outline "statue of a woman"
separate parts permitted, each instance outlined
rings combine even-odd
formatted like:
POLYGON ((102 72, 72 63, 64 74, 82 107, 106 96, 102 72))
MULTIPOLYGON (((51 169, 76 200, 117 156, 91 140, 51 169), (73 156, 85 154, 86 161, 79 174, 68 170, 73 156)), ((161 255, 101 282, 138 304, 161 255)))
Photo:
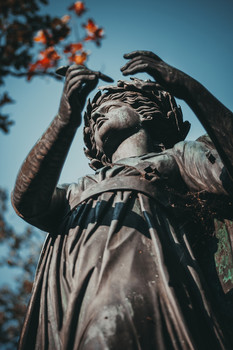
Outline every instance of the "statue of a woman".
POLYGON ((232 335, 229 330, 233 323, 232 302, 229 297, 233 283, 228 281, 226 288, 213 265, 213 251, 209 248, 214 238, 213 218, 225 214, 230 207, 229 199, 232 192, 232 113, 211 95, 201 84, 182 72, 168 65, 152 52, 137 51, 125 56, 130 61, 121 69, 124 75, 133 74, 144 71, 150 74, 157 82, 134 79, 130 82, 119 81, 117 86, 104 87, 105 93, 99 92, 87 107, 84 130, 85 151, 96 171, 94 175, 85 176, 76 183, 58 186, 57 182, 72 140, 81 121, 81 113, 89 92, 97 86, 98 78, 109 80, 105 75, 90 70, 83 66, 70 66, 66 73, 66 80, 58 114, 29 154, 20 170, 12 196, 12 202, 18 214, 28 222, 49 233, 43 248, 37 270, 33 291, 19 345, 19 349, 128 349, 188 350, 213 349, 232 349, 232 335), (215 144, 217 151, 207 136, 196 142, 184 142, 189 129, 189 122, 183 122, 181 110, 169 92, 186 101, 204 125, 215 144))

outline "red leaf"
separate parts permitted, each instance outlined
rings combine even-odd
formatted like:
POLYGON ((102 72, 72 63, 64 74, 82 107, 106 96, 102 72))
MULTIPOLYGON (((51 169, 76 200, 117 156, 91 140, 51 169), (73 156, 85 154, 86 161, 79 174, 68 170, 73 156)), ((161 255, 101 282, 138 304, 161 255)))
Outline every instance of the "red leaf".
POLYGON ((76 55, 74 54, 69 57, 69 61, 72 62, 76 63, 78 65, 83 65, 87 58, 87 53, 85 52, 80 53, 82 54, 76 55))
POLYGON ((66 46, 65 45, 64 52, 65 53, 70 53, 74 54, 76 51, 80 51, 84 48, 83 47, 82 43, 72 43, 74 44, 70 44, 66 46))
POLYGON ((92 19, 88 19, 88 21, 86 25, 84 25, 84 27, 87 31, 88 33, 93 34, 95 33, 98 28, 98 27, 94 22, 92 19))
POLYGON ((61 20, 63 24, 67 24, 70 20, 71 17, 68 15, 64 15, 61 19, 61 20))
POLYGON ((44 43, 42 44, 46 44, 48 40, 46 39, 50 36, 49 35, 45 30, 40 30, 34 38, 34 41, 44 43))
POLYGON ((60 57, 52 45, 51 47, 49 47, 45 50, 40 52, 40 59, 35 62, 36 63, 30 64, 28 72, 27 79, 28 81, 31 80, 31 79, 35 72, 37 70, 46 72, 47 69, 53 67, 54 67, 57 65, 57 61, 61 58, 60 57))
POLYGON ((74 10, 77 15, 80 16, 85 12, 86 12, 86 9, 84 3, 82 1, 78 1, 76 2, 67 9, 70 10, 74 10))
POLYGON ((44 70, 47 70, 48 68, 53 66, 52 60, 50 58, 46 57, 42 58, 42 59, 38 61, 38 66, 40 66, 40 68, 44 68, 44 70))
POLYGON ((59 59, 60 59, 60 57, 57 53, 53 46, 49 47, 45 50, 40 52, 40 55, 44 58, 48 58, 53 61, 55 61, 59 59))
POLYGON ((88 21, 86 25, 83 25, 83 26, 86 30, 88 35, 86 36, 84 40, 87 41, 95 41, 98 47, 100 44, 100 39, 102 39, 104 33, 103 28, 99 28, 94 22, 92 19, 88 19, 88 21))

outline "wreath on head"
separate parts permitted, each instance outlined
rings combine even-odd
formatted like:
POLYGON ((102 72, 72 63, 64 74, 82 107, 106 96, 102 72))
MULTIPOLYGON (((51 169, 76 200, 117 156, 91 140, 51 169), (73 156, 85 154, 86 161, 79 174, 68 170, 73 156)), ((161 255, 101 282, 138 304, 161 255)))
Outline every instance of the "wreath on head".
POLYGON ((183 116, 181 108, 177 105, 173 96, 167 92, 158 84, 149 80, 144 81, 136 78, 131 78, 131 81, 118 81, 117 86, 104 86, 99 88, 100 90, 95 96, 92 101, 88 100, 87 107, 84 117, 84 142, 86 147, 84 150, 85 154, 91 161, 90 166, 95 170, 111 163, 111 160, 102 152, 96 146, 93 129, 93 124, 91 117, 92 113, 103 103, 110 100, 119 100, 128 104, 140 114, 143 115, 145 120, 148 118, 146 125, 151 137, 154 141, 155 145, 163 144, 165 148, 171 148, 178 142, 184 140, 188 133, 190 128, 190 123, 187 121, 183 122, 183 116))

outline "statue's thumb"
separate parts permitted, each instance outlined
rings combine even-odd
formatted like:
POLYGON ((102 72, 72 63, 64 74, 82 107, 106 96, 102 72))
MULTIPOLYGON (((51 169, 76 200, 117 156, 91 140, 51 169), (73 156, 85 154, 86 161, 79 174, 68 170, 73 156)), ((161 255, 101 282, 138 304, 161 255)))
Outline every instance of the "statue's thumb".
POLYGON ((55 73, 58 75, 63 76, 65 76, 67 71, 69 67, 68 65, 66 66, 62 66, 56 69, 55 73))

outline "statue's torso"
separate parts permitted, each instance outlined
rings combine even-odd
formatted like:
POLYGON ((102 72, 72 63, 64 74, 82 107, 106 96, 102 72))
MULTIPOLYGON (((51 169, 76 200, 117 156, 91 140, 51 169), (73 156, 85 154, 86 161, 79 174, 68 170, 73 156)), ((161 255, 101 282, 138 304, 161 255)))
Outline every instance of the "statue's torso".
POLYGON ((185 197, 187 190, 174 160, 168 152, 160 155, 148 155, 139 159, 123 160, 117 164, 102 169, 96 174, 82 178, 78 185, 71 185, 67 190, 67 197, 71 202, 77 193, 84 192, 106 180, 137 177, 139 186, 141 178, 153 183, 163 195, 163 200, 152 198, 139 190, 117 190, 98 193, 86 199, 71 211, 68 210, 57 232, 48 236, 39 266, 32 300, 22 339, 22 348, 51 349, 116 349, 120 347, 131 349, 204 349, 208 348, 229 349, 224 343, 221 327, 215 315, 214 299, 198 262, 189 243, 190 236, 198 225, 194 224, 183 203, 183 211, 177 203, 185 197), (28 339, 27 332, 34 336, 28 339), (33 328, 33 321, 39 325, 33 328))

